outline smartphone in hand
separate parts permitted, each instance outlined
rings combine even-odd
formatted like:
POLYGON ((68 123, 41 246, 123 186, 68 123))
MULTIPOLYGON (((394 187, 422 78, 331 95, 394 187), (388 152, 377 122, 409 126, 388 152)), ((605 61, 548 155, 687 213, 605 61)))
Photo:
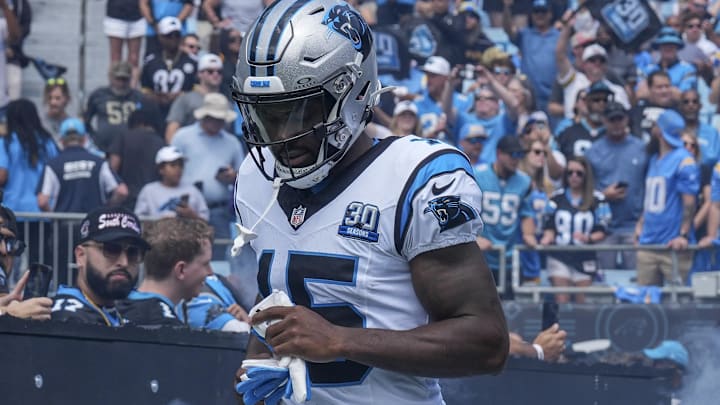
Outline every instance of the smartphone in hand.
POLYGON ((25 300, 30 298, 45 297, 48 295, 50 282, 52 281, 53 271, 51 267, 40 263, 33 263, 29 265, 29 270, 30 274, 24 290, 23 299, 25 300))
POLYGON ((559 307, 557 303, 553 301, 546 301, 543 303, 542 318, 542 331, 543 331, 549 328, 554 324, 559 322, 558 317, 559 307))
POLYGON ((626 188, 628 187, 628 183, 624 181, 619 181, 616 183, 616 187, 619 188, 626 188))

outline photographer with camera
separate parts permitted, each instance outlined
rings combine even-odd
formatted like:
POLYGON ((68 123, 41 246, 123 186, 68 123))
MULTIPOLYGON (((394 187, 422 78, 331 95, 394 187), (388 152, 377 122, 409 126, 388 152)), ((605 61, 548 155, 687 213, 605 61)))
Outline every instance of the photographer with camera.
POLYGON ((15 258, 20 256, 25 248, 25 244, 16 238, 17 234, 17 224, 15 216, 12 210, 4 206, 0 206, 0 237, 4 243, 0 243, 0 316, 8 315, 20 318, 26 318, 38 320, 50 320, 50 309, 52 305, 52 300, 46 297, 36 297, 26 299, 24 291, 30 277, 29 272, 25 272, 11 292, 8 288, 7 281, 11 275, 15 258))

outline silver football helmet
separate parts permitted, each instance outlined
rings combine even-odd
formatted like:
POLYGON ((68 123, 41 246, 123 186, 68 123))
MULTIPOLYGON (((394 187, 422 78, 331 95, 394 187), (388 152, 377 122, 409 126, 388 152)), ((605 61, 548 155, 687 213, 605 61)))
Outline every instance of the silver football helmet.
POLYGON ((372 32, 358 13, 342 0, 278 0, 266 8, 253 27, 247 33, 241 46, 233 86, 233 97, 238 104, 244 120, 245 138, 255 162, 266 177, 270 180, 277 176, 292 187, 303 189, 312 187, 322 181, 358 138, 369 121, 380 90, 372 32), (262 152, 262 147, 269 147, 276 159, 275 168, 266 168, 262 152), (303 149, 309 144, 319 145, 318 151, 303 149))

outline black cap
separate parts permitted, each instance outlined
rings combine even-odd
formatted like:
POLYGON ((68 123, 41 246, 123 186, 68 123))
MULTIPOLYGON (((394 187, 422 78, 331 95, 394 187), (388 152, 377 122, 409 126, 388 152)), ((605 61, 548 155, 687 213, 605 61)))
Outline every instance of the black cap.
POLYGON ((627 116, 627 111, 622 104, 613 101, 608 104, 604 112, 605 117, 610 118, 619 117, 623 117, 627 116))
POLYGON ((0 216, 4 220, 2 225, 15 234, 16 238, 18 235, 18 233, 16 217, 11 209, 5 206, 0 206, 0 216))
POLYGON ((520 142, 517 136, 513 135, 506 135, 499 140, 497 146, 497 150, 507 154, 511 154, 517 152, 525 152, 525 149, 520 142))
POLYGON ((101 207, 91 212, 82 220, 80 228, 80 237, 76 243, 78 245, 88 241, 108 242, 125 238, 132 239, 145 249, 149 249, 150 245, 142 238, 142 231, 141 224, 137 216, 132 212, 124 208, 118 207, 101 207))
POLYGON ((601 93, 612 94, 612 92, 608 85, 606 84, 602 81, 598 81, 598 82, 592 84, 588 89, 586 94, 588 95, 596 93, 601 93))

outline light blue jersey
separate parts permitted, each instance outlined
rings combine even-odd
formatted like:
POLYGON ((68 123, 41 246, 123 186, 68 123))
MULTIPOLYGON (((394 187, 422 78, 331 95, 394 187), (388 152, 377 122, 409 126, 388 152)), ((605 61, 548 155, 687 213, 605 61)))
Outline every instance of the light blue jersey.
POLYGON ((656 71, 661 70, 665 71, 670 77, 671 85, 678 88, 682 91, 684 91, 697 88, 697 71, 694 65, 684 61, 679 60, 675 63, 667 68, 662 68, 660 65, 656 64, 649 65, 644 72, 646 77, 656 71))
MULTIPOLYGON (((531 190, 527 200, 534 212, 535 236, 539 241, 543 233, 543 221, 545 216, 552 213, 550 208, 548 195, 543 190, 531 190)), ((532 250, 525 250, 520 252, 520 265, 523 278, 531 279, 539 277, 541 269, 541 259, 538 251, 532 250)), ((523 243, 522 233, 519 228, 517 234, 517 239, 519 243, 523 243)))
POLYGON ((710 125, 702 122, 698 124, 697 133, 698 142, 701 154, 701 160, 698 164, 703 164, 714 165, 720 157, 720 135, 717 129, 710 125))
MULTIPOLYGON (((435 128, 443 112, 440 100, 435 100, 428 94, 427 90, 423 90, 421 97, 415 100, 414 103, 418 110, 418 117, 420 122, 422 133, 417 135, 422 136, 435 128)), ((453 95, 453 106, 459 111, 465 111, 468 107, 469 100, 467 96, 455 92, 453 95)), ((450 144, 455 145, 457 138, 457 133, 453 138, 453 134, 446 130, 444 139, 438 139, 450 144)))
MULTIPOLYGON (((700 188, 699 169, 694 159, 685 148, 676 148, 658 160, 658 155, 653 155, 650 159, 645 185, 644 217, 643 228, 639 240, 640 244, 665 244, 679 235, 683 215, 682 194, 697 195, 700 188)), ((692 231, 690 239, 694 239, 692 231)))
POLYGON ((456 139, 458 139, 459 131, 466 125, 482 125, 488 135, 487 139, 484 143, 483 149, 480 156, 480 160, 485 162, 492 163, 496 160, 496 147, 499 139, 509 133, 507 129, 509 126, 509 119, 506 114, 499 114, 489 119, 483 119, 478 117, 473 113, 459 113, 455 124, 456 134, 456 139))
MULTIPOLYGON (((478 167, 475 171, 475 178, 482 192, 482 204, 481 217, 485 225, 482 232, 481 236, 489 240, 495 245, 506 245, 506 259, 511 259, 511 250, 515 243, 516 237, 521 219, 527 217, 534 217, 535 213, 528 197, 531 183, 530 177, 524 173, 518 171, 506 179, 500 180, 490 164, 485 164, 478 167)), ((499 259, 497 251, 487 251, 485 256, 489 266, 493 271, 499 271, 499 259)))

